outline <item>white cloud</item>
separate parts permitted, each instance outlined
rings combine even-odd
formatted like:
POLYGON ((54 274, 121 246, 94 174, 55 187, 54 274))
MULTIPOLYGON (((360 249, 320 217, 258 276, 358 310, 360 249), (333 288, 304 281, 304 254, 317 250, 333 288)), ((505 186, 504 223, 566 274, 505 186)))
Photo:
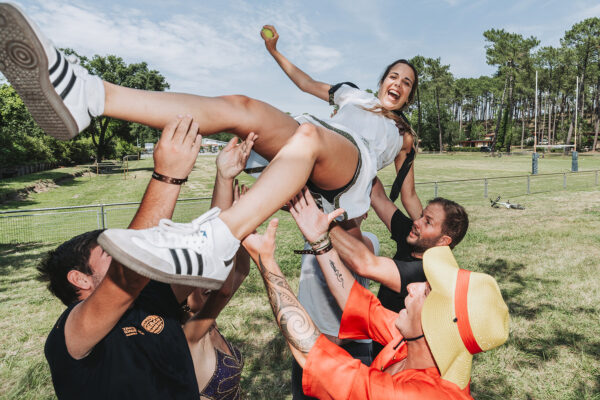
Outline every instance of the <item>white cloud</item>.
POLYGON ((306 46, 305 54, 308 59, 308 68, 313 71, 318 73, 332 69, 340 64, 341 54, 338 50, 318 45, 306 46))
POLYGON ((600 15, 600 4, 596 4, 591 6, 584 3, 582 4, 576 3, 578 6, 578 10, 571 14, 568 19, 574 21, 574 23, 579 22, 583 20, 588 18, 599 17, 600 15))
POLYGON ((242 1, 233 4, 236 13, 214 13, 198 4, 192 6, 187 14, 177 13, 166 15, 158 22, 142 10, 119 5, 112 8, 101 5, 64 4, 55 0, 50 0, 26 6, 27 12, 58 47, 71 47, 79 53, 87 56, 113 54, 120 56, 127 62, 148 61, 150 68, 158 70, 167 77, 172 90, 198 92, 214 95, 222 93, 243 93, 246 75, 260 76, 256 73, 266 62, 273 63, 265 50, 259 33, 263 23, 277 20, 282 32, 281 47, 287 48, 290 58, 300 59, 307 72, 323 72, 335 67, 342 57, 340 51, 324 46, 318 42, 318 29, 286 2, 279 6, 261 9, 242 1))
MULTIPOLYGON (((336 0, 336 5, 339 9, 348 15, 342 17, 338 23, 342 21, 356 27, 360 31, 366 32, 375 39, 382 41, 390 39, 396 26, 389 27, 385 22, 386 11, 393 9, 393 2, 389 3, 384 0, 376 1, 378 0, 362 1, 356 0, 352 1, 342 0, 336 0), (350 20, 346 19, 350 16, 350 20)), ((398 24, 401 24, 405 16, 400 13, 398 15, 398 24)))

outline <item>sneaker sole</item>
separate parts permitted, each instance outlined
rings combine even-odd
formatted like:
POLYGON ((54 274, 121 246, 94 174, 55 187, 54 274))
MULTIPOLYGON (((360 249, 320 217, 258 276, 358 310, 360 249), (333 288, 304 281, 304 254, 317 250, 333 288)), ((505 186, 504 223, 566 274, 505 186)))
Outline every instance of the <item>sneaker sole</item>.
MULTIPOLYGON (((101 234, 97 240, 98 244, 114 259, 120 263, 125 267, 141 275, 153 280, 165 283, 197 287, 209 289, 213 290, 217 290, 221 288, 224 282, 219 280, 205 277, 185 275, 176 275, 170 274, 157 270, 143 261, 122 250, 121 247, 114 242, 105 234, 101 234)), ((153 264, 157 265, 166 263, 157 257, 153 257, 153 264)))
POLYGON ((0 69, 24 102, 35 121, 44 132, 58 139, 67 140, 76 136, 79 132, 76 122, 61 98, 56 92, 50 81, 48 70, 48 61, 43 47, 32 28, 19 10, 10 4, 0 4, 0 69))

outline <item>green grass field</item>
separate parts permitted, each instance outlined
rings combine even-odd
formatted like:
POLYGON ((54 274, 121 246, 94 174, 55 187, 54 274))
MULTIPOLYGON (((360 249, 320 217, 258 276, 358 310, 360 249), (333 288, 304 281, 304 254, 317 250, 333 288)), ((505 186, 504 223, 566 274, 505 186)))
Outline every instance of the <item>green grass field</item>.
MULTIPOLYGON (((489 273, 496 277, 511 313, 511 329, 508 343, 496 351, 475 356, 471 391, 476 399, 600 399, 600 282, 597 278, 600 264, 600 192, 591 175, 569 176, 567 190, 562 189, 562 175, 542 181, 530 196, 525 194, 523 180, 490 188, 489 196, 515 191, 509 199, 525 206, 525 210, 491 209, 479 183, 439 187, 439 194, 458 199, 470 213, 471 225, 465 240, 454 251, 461 267, 489 273)), ((7 399, 37 399, 54 398, 52 385, 43 354, 45 337, 64 307, 35 279, 35 267, 44 253, 57 244, 32 242, 20 244, 0 244, 0 397, 7 399)), ((242 386, 247 398, 277 399, 290 397, 290 354, 275 325, 259 274, 254 270, 218 320, 223 334, 241 348, 246 358, 242 386)), ((82 176, 44 192, 33 194, 23 201, 3 204, 1 209, 35 208, 134 201, 139 201, 151 172, 151 161, 134 163, 128 180, 121 175, 82 176)), ((421 182, 528 174, 531 169, 531 158, 524 156, 493 158, 477 154, 458 154, 452 155, 418 155, 416 163, 416 181, 421 182)), ((299 273, 299 257, 292 254, 292 249, 301 248, 302 238, 287 214, 277 213, 281 221, 278 236, 278 259, 293 288, 297 288, 299 273)), ((214 172, 214 157, 201 157, 181 198, 210 196, 214 172)), ((363 226, 380 237, 383 255, 393 255, 393 245, 386 230, 373 213, 363 226)), ((571 158, 547 157, 540 160, 540 173, 569 172, 571 158)), ((178 218, 183 219, 207 206, 203 202, 193 206, 178 204, 178 218)), ((600 157, 581 157, 580 170, 600 170, 600 157)), ((417 185, 421 198, 424 202, 433 196, 432 185, 417 185)), ((379 174, 385 183, 391 183, 394 173, 388 168, 379 174)), ((21 186, 39 178, 21 177, 21 186)), ((120 219, 126 220, 132 211, 123 211, 120 219)), ((3 181, 1 187, 18 184, 3 181)))

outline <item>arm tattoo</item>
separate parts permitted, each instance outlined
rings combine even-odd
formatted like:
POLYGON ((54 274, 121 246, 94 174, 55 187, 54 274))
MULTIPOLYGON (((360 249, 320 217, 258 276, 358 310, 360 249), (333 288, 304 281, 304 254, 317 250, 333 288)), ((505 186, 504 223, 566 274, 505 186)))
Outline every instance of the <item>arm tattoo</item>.
POLYGON ((297 349, 303 353, 308 353, 313 346, 320 335, 320 332, 299 302, 283 276, 272 273, 265 268, 259 254, 259 269, 263 278, 274 314, 281 331, 288 342, 297 349))
POLYGON ((341 286, 344 287, 344 281, 341 273, 336 267, 333 261, 331 259, 329 262, 331 267, 336 275, 337 280, 341 283, 341 286))

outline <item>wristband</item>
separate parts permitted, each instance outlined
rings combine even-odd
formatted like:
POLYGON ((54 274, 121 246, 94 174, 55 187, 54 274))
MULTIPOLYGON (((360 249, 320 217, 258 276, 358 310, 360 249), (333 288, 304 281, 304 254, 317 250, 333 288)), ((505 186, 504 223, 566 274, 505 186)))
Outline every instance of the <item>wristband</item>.
POLYGON ((328 237, 326 241, 319 244, 320 245, 311 246, 313 251, 318 251, 323 249, 329 246, 331 246, 332 243, 330 239, 328 237))
POLYGON ((331 242, 330 241, 327 245, 319 249, 315 250, 294 250, 294 253, 297 254, 303 255, 304 254, 321 255, 326 253, 331 250, 332 250, 333 246, 331 242))
POLYGON ((169 183, 167 184, 181 185, 186 182, 187 182, 188 178, 187 177, 182 179, 174 178, 170 177, 160 174, 155 171, 153 171, 152 176, 152 178, 162 182, 169 183))
POLYGON ((327 232, 315 241, 313 242, 309 242, 309 244, 313 249, 321 244, 330 240, 329 236, 329 232, 327 232))
POLYGON ((315 256, 324 254, 332 250, 333 246, 331 242, 329 242, 328 245, 317 250, 313 250, 313 253, 315 256))

